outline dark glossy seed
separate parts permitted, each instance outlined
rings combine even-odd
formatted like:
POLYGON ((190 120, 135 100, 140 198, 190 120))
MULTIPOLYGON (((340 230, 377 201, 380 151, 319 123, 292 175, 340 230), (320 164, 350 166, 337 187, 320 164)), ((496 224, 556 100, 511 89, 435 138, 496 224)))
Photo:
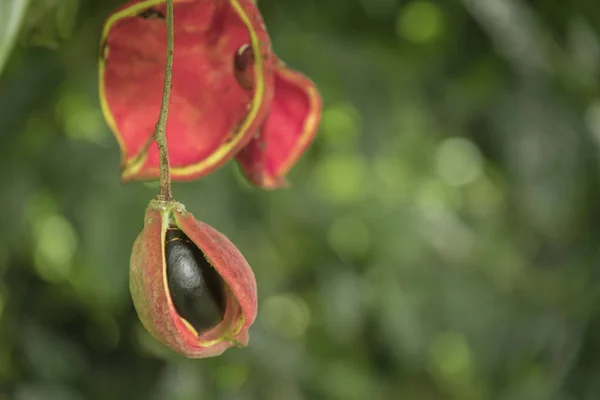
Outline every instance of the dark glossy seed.
POLYGON ((215 270, 208 262, 200 249, 179 229, 168 229, 166 236, 166 242, 165 246, 167 269, 167 278, 170 294, 175 308, 180 316, 186 320, 200 333, 213 327, 223 320, 225 309, 225 283, 215 270))
POLYGON ((254 72, 252 68, 255 60, 254 57, 254 52, 252 48, 248 43, 239 48, 234 55, 234 72, 236 80, 241 87, 247 90, 252 90, 254 85, 254 72))

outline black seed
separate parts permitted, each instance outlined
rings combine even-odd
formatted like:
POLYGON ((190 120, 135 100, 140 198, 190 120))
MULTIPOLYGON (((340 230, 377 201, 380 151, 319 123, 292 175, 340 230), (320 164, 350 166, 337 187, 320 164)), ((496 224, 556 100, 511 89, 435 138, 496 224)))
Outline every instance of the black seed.
POLYGON ((141 17, 145 19, 165 19, 165 15, 163 14, 159 11, 152 8, 149 8, 138 14, 141 17))
POLYGON ((253 48, 248 44, 242 46, 235 52, 233 61, 234 67, 234 75, 239 85, 246 90, 251 90, 253 87, 253 77, 252 70, 248 69, 255 62, 253 48))
POLYGON ((251 46, 246 44, 241 47, 236 52, 234 56, 234 61, 235 69, 239 71, 243 71, 247 69, 250 64, 254 62, 254 54, 253 50, 251 46))
POLYGON ((200 333, 213 327, 223 320, 225 309, 225 283, 215 270, 208 262, 202 252, 180 229, 171 229, 167 230, 165 247, 166 257, 168 286, 173 303, 179 315, 186 320, 200 333))

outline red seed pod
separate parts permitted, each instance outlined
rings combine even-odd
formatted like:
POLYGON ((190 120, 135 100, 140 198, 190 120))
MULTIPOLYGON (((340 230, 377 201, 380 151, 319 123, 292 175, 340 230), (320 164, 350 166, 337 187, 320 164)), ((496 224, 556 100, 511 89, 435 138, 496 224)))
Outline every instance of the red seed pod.
MULTIPOLYGON (((272 53, 270 39, 258 9, 252 0, 175 0, 174 5, 174 52, 170 106, 166 130, 173 180, 190 181, 206 175, 230 160, 253 136, 268 113, 273 94, 272 53)), ((157 179, 159 175, 159 152, 153 136, 162 98, 166 51, 166 4, 165 0, 132 0, 117 9, 107 18, 102 31, 99 66, 99 95, 103 114, 121 149, 121 181, 157 179)))
POLYGON ((232 346, 242 347, 248 344, 248 331, 257 314, 257 294, 255 277, 245 258, 228 238, 210 226, 198 221, 179 202, 152 200, 146 210, 144 227, 134 243, 130 263, 130 287, 134 305, 142 323, 152 336, 179 353, 190 358, 216 357, 232 346))
MULTIPOLYGON (((168 140, 172 179, 176 181, 189 181, 205 176, 235 157, 245 177, 254 184, 265 189, 275 189, 286 185, 286 175, 314 140, 321 118, 322 100, 316 86, 309 78, 285 65, 273 52, 269 36, 254 0, 175 0, 174 5, 175 28, 172 94, 166 131, 168 140)), ((155 117, 159 112, 165 68, 165 0, 132 0, 116 10, 107 18, 102 31, 99 66, 99 96, 104 116, 121 149, 121 177, 122 181, 156 179, 159 175, 159 153, 154 141, 155 117)))
MULTIPOLYGON (((322 99, 316 87, 312 81, 301 73, 289 68, 280 60, 275 57, 276 61, 274 72, 274 96, 268 115, 261 125, 259 131, 251 141, 237 153, 236 160, 246 178, 254 184, 265 189, 275 189, 287 186, 286 176, 312 142, 316 134, 321 119, 322 107, 322 99)), ((247 47, 244 54, 248 52, 247 47)))

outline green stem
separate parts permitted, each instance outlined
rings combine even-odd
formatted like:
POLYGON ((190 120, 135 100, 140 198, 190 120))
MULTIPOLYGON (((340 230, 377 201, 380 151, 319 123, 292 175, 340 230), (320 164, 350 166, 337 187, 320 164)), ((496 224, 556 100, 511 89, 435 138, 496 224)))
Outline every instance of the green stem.
POLYGON ((166 135, 166 126, 171 88, 172 84, 172 74, 174 47, 174 43, 173 0, 166 0, 167 7, 166 14, 167 36, 166 66, 165 70, 163 94, 159 117, 156 127, 155 134, 155 140, 158 146, 160 163, 160 183, 159 192, 157 199, 167 201, 172 200, 170 167, 166 135))

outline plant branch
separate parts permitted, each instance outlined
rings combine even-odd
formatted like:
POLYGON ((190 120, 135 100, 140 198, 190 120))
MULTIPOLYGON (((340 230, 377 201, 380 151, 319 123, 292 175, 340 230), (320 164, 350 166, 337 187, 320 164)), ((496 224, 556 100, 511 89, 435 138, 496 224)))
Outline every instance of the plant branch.
POLYGON ((174 46, 173 0, 167 0, 166 3, 167 8, 166 13, 167 37, 166 63, 164 81, 164 86, 159 118, 157 123, 154 137, 158 147, 160 162, 160 183, 158 199, 167 201, 172 200, 170 167, 166 135, 166 126, 172 81, 172 74, 174 46))

